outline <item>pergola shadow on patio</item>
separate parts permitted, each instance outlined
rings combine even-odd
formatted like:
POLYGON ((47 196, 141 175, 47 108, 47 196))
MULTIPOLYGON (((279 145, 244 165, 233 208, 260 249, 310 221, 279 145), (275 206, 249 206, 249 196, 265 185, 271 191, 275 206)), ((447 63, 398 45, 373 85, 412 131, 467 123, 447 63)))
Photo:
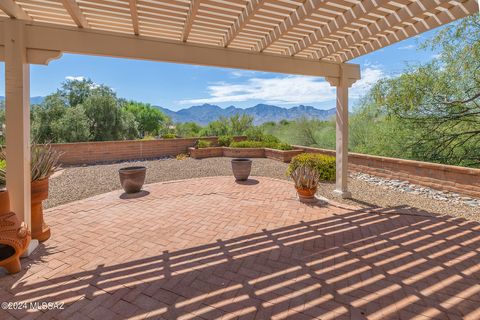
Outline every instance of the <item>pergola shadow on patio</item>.
MULTIPOLYGON (((305 205, 298 202, 289 182, 255 176, 258 183, 238 185, 229 177, 213 177, 150 185, 146 188, 150 193, 135 199, 122 199, 119 191, 51 209, 46 213, 57 233, 46 246, 41 246, 28 260, 30 268, 18 275, 0 279, 2 301, 63 302, 64 309, 32 312, 31 317, 63 319, 392 319, 478 319, 480 315, 480 227, 479 223, 445 217, 429 217, 411 208, 359 209, 321 202, 316 205, 305 205)), ((26 316, 26 310, 0 310, 1 319, 26 316)))

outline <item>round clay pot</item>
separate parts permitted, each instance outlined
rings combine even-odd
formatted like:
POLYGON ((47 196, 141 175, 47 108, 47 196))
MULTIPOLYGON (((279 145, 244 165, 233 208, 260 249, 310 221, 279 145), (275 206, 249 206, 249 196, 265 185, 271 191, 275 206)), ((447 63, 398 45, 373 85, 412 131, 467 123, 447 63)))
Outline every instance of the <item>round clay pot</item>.
POLYGON ((239 181, 243 181, 247 180, 250 174, 252 165, 252 160, 244 158, 237 158, 231 160, 233 174, 236 180, 239 181))
POLYGON ((317 190, 317 188, 312 189, 308 189, 296 188, 299 199, 302 202, 311 202, 316 201, 315 195, 317 190))
POLYGON ((51 235, 50 228, 45 222, 43 212, 43 206, 42 202, 48 198, 49 184, 49 178, 44 178, 44 179, 31 182, 31 221, 32 239, 37 239, 40 243, 49 239, 51 235))
POLYGON ((140 192, 142 188, 145 181, 146 173, 146 167, 140 166, 134 167, 127 167, 119 169, 120 180, 122 187, 127 194, 136 193, 140 192))
POLYGON ((30 232, 24 222, 21 222, 14 212, 10 212, 9 195, 7 191, 3 190, 0 193, 0 267, 6 268, 9 273, 16 273, 21 270, 20 257, 29 245, 31 238, 30 232))

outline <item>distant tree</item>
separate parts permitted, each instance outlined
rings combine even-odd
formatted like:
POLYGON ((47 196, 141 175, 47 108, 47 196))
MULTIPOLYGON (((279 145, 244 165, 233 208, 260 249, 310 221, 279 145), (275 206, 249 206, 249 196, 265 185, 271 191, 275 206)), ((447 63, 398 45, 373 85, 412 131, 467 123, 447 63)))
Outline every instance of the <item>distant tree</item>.
POLYGON ((66 108, 65 112, 61 118, 56 121, 52 122, 51 126, 53 134, 56 137, 55 142, 79 142, 88 141, 90 138, 90 123, 89 119, 86 115, 83 105, 76 105, 78 106, 66 108))
POLYGON ((187 122, 183 123, 179 123, 175 125, 176 129, 176 134, 181 137, 198 137, 202 128, 201 126, 194 122, 187 122))
POLYGON ((246 130, 253 127, 253 125, 254 117, 249 115, 243 114, 241 114, 241 115, 237 113, 229 118, 225 120, 225 121, 229 123, 229 131, 231 132, 227 132, 231 135, 240 135, 244 134, 246 130))
POLYGON ((113 90, 105 86, 100 86, 92 90, 91 94, 86 98, 83 104, 85 109, 85 113, 89 120, 91 139, 96 141, 121 140, 125 138, 124 131, 126 124, 125 114, 122 110, 120 105, 113 90))
POLYGON ((449 26, 438 32, 432 40, 424 44, 441 51, 440 57, 431 62, 412 68, 398 77, 381 81, 374 87, 371 93, 378 108, 384 107, 390 116, 401 120, 405 130, 414 133, 404 144, 403 149, 409 149, 411 158, 450 164, 458 164, 470 166, 480 166, 480 15, 475 15, 449 26))
POLYGON ((142 102, 129 101, 124 107, 124 111, 131 113, 138 125, 138 130, 141 137, 148 135, 158 135, 161 129, 165 126, 168 121, 168 117, 162 112, 157 108, 154 107, 149 104, 141 103, 142 102))
POLYGON ((72 106, 76 106, 79 104, 83 104, 87 98, 91 95, 93 89, 94 89, 98 86, 90 79, 82 79, 80 80, 67 80, 63 82, 61 88, 57 92, 64 100, 66 105, 72 106))
POLYGON ((58 142, 63 140, 58 135, 57 131, 53 129, 53 124, 59 121, 64 115, 67 109, 68 105, 65 104, 65 101, 59 93, 55 93, 46 97, 41 105, 36 105, 32 107, 31 118, 32 126, 31 124, 32 140, 39 143, 52 142, 58 142))

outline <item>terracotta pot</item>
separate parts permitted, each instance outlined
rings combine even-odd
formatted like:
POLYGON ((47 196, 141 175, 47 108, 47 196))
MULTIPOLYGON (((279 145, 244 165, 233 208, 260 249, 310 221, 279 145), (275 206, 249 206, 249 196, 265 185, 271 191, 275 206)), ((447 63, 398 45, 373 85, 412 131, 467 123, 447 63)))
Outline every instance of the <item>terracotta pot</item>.
POLYGON ((233 174, 236 180, 239 181, 243 181, 247 180, 250 174, 252 165, 252 161, 250 159, 242 158, 237 158, 231 160, 233 174))
POLYGON ((31 182, 31 214, 32 224, 31 228, 32 232, 32 239, 36 239, 41 242, 45 241, 49 239, 51 235, 50 231, 50 227, 45 223, 43 213, 43 206, 42 202, 48 198, 49 184, 49 178, 44 179, 31 182))
POLYGON ((303 202, 311 202, 316 200, 315 196, 317 189, 317 188, 312 189, 308 189, 296 188, 298 196, 299 196, 299 200, 303 202))
POLYGON ((119 169, 119 174, 120 180, 122 187, 127 194, 136 193, 140 192, 142 188, 145 181, 146 175, 146 167, 140 166, 135 167, 127 167, 119 169))
POLYGON ((0 267, 6 268, 9 273, 16 273, 21 270, 20 257, 29 245, 31 238, 30 232, 24 222, 21 222, 13 212, 10 212, 9 195, 7 191, 0 191, 0 267))

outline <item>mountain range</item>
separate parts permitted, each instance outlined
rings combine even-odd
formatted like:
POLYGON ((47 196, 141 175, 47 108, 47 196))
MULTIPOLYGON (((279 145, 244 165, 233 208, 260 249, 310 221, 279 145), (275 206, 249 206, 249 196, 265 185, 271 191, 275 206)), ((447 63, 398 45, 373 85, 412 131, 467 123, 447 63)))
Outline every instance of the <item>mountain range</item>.
POLYGON ((206 104, 194 106, 177 111, 173 111, 167 108, 157 107, 167 115, 175 122, 195 122, 201 125, 205 125, 221 117, 228 117, 237 114, 244 114, 253 116, 256 125, 271 121, 277 122, 284 119, 291 120, 298 119, 304 117, 312 119, 327 120, 335 115, 336 109, 334 108, 326 110, 322 110, 309 106, 300 105, 292 108, 284 108, 272 105, 262 104, 258 104, 252 107, 243 109, 232 106, 226 108, 222 108, 216 105, 206 104))
MULTIPOLYGON (((271 121, 277 122, 284 119, 289 120, 293 120, 305 117, 311 119, 327 120, 335 115, 336 109, 321 110, 311 106, 300 105, 292 108, 284 108, 272 105, 264 104, 258 104, 252 107, 243 109, 232 106, 226 108, 222 108, 216 105, 207 104, 203 104, 182 109, 177 111, 173 111, 167 108, 155 106, 171 118, 173 122, 195 122, 201 125, 206 125, 212 121, 219 119, 221 117, 229 117, 236 114, 246 114, 254 117, 254 123, 257 125, 271 121)), ((38 96, 30 98, 31 105, 43 103, 44 97, 38 96)), ((0 96, 0 101, 4 100, 5 96, 0 96)))
MULTIPOLYGON (((30 103, 31 105, 36 104, 41 104, 43 102, 44 98, 45 97, 40 96, 36 96, 34 97, 30 97, 30 103)), ((0 101, 4 101, 5 99, 5 97, 4 96, 0 96, 0 101)))

